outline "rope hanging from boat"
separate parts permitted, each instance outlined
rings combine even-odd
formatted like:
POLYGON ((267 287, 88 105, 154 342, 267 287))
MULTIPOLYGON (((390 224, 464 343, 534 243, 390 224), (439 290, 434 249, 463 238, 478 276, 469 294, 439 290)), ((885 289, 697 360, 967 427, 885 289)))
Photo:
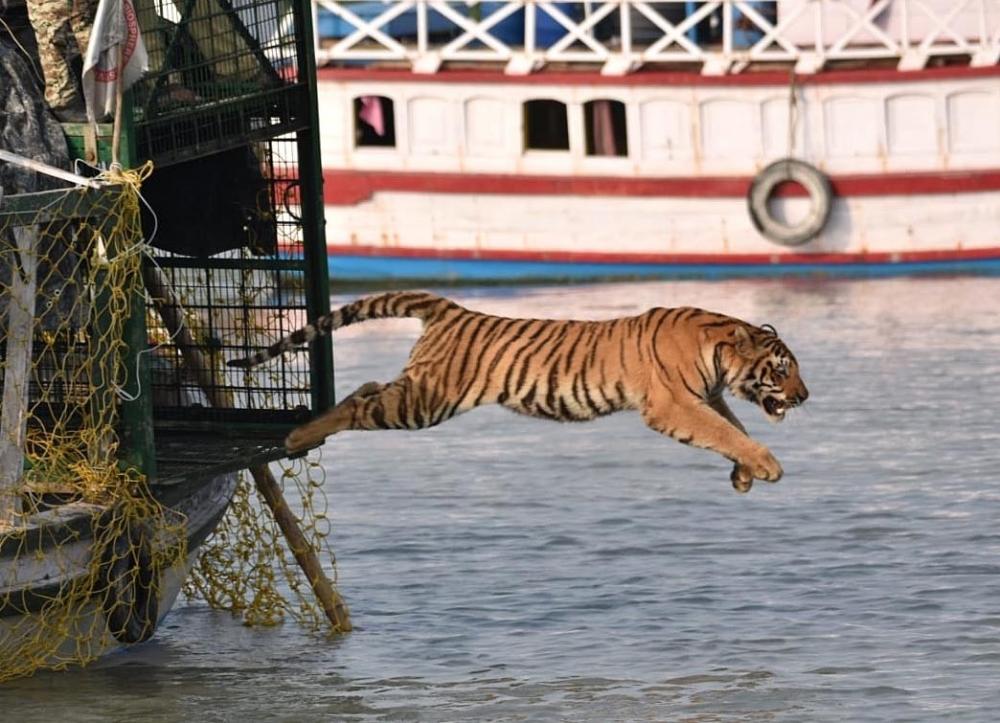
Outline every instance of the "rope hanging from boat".
POLYGON ((772 162, 758 173, 752 181, 747 193, 747 205, 751 221, 756 229, 765 237, 781 245, 792 247, 804 244, 818 236, 826 225, 832 210, 833 189, 830 180, 822 171, 805 161, 795 157, 795 152, 798 136, 799 108, 797 79, 793 68, 790 74, 788 109, 787 157, 772 162), (792 182, 804 187, 810 198, 810 210, 804 217, 793 224, 773 213, 769 203, 779 186, 792 182))

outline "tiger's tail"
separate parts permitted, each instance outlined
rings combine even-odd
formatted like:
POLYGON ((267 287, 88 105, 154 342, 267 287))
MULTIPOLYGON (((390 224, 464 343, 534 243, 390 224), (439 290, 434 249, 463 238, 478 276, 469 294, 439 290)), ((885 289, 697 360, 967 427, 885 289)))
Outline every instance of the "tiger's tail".
POLYGON ((417 318, 423 321, 438 314, 446 308, 456 306, 453 302, 428 292, 389 292, 359 299, 318 318, 276 342, 267 348, 247 357, 228 361, 227 366, 246 369, 265 363, 289 350, 310 342, 317 337, 327 335, 339 328, 371 319, 392 318, 417 318))

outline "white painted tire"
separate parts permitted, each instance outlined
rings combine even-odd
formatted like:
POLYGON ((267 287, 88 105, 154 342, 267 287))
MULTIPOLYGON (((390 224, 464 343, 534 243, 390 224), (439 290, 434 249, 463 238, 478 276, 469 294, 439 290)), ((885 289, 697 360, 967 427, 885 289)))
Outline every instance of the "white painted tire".
POLYGON ((756 176, 751 184, 747 198, 749 213, 754 226, 768 239, 784 246, 798 246, 816 237, 827 224, 832 204, 832 187, 827 176, 810 164, 791 158, 786 158, 771 163, 756 176), (768 208, 768 201, 778 186, 787 181, 795 182, 806 188, 812 205, 806 217, 794 225, 787 224, 773 217, 768 208))

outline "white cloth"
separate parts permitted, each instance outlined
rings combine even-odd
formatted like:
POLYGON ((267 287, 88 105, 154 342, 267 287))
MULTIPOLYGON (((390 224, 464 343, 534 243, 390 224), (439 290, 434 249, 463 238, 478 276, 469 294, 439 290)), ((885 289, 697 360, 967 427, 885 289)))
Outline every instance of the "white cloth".
POLYGON ((134 6, 131 0, 100 0, 90 38, 84 57, 82 84, 88 118, 91 122, 115 111, 116 84, 123 66, 123 90, 135 83, 148 69, 148 58, 143 42, 134 6))

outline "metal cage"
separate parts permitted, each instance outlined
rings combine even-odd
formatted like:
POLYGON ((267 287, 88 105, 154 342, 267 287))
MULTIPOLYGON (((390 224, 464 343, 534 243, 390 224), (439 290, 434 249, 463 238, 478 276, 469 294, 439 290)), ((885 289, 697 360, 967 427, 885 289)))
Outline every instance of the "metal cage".
POLYGON ((181 362, 178 342, 159 326, 155 306, 146 314, 155 348, 150 361, 153 414, 158 428, 185 429, 207 428, 228 433, 253 427, 280 430, 328 407, 332 401, 332 357, 328 339, 318 340, 308 350, 249 372, 226 368, 224 361, 257 351, 328 310, 329 295, 323 224, 310 4, 302 0, 159 0, 138 4, 138 17, 151 69, 131 91, 132 149, 136 162, 153 161, 155 170, 143 190, 153 212, 145 214, 144 229, 156 252, 151 265, 171 289, 198 344, 211 364, 211 384, 230 399, 229 409, 210 405, 181 362))

